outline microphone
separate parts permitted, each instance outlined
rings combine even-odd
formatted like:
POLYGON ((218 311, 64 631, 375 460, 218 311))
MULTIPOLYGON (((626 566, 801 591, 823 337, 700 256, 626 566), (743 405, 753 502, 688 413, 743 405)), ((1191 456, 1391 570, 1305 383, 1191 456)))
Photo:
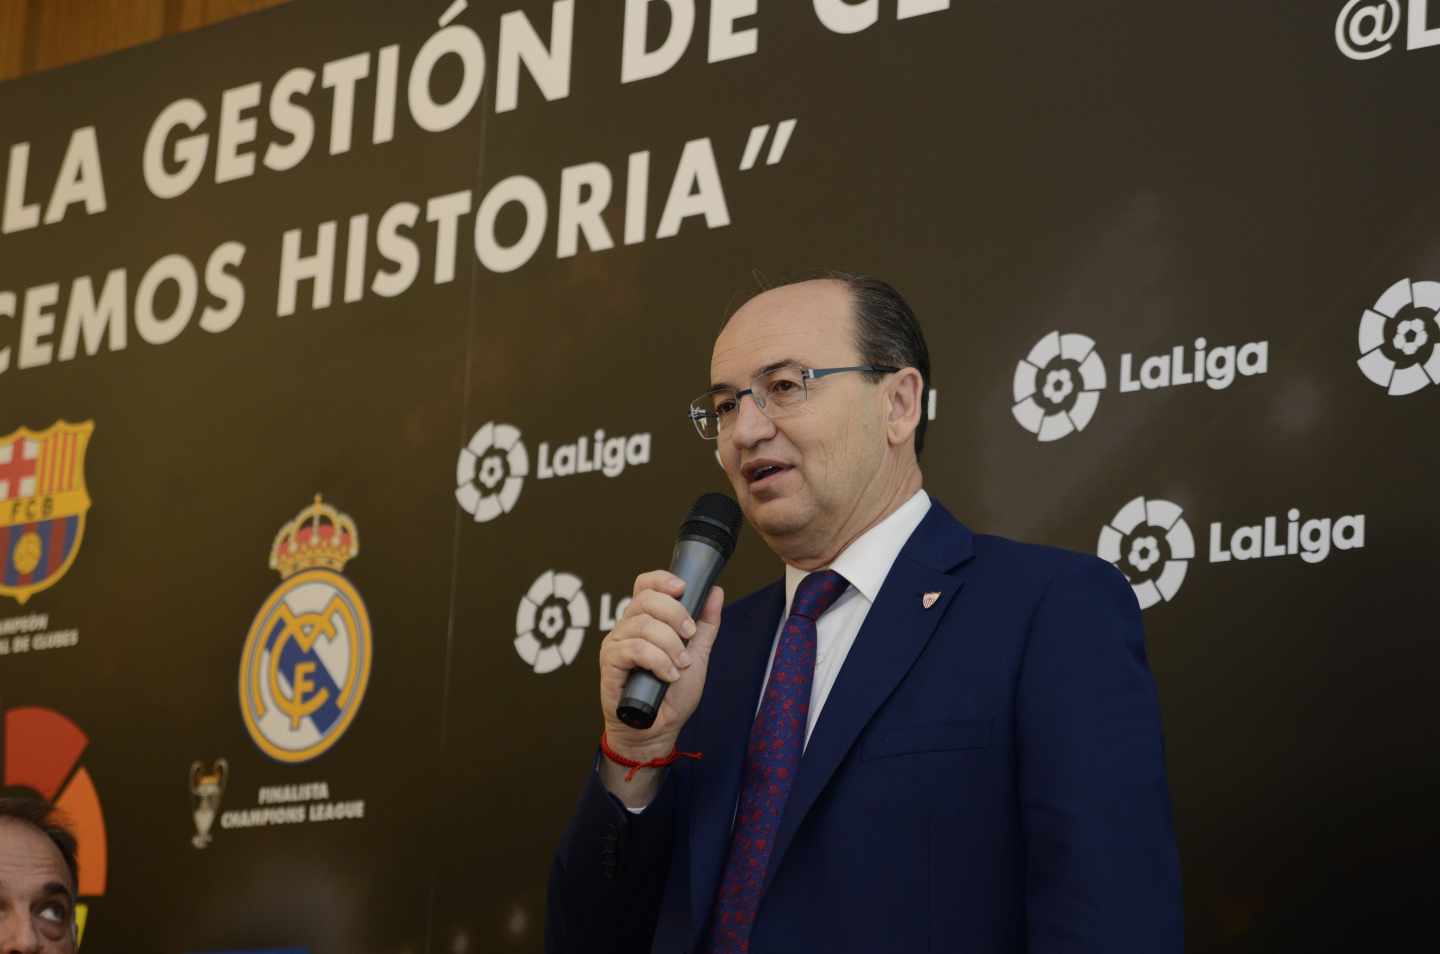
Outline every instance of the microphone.
MULTIPOLYGON (((732 498, 720 493, 706 493, 696 501, 680 530, 669 570, 687 583, 679 601, 690 616, 696 619, 712 587, 734 550, 742 516, 739 506, 732 498)), ((617 709, 617 717, 627 725, 637 729, 648 729, 653 723, 669 685, 646 670, 637 668, 627 677, 617 709)))

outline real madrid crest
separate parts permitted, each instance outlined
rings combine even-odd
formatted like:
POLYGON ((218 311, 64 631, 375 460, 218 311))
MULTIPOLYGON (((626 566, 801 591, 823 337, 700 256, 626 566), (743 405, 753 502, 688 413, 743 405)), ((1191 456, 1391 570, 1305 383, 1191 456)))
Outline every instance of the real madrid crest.
POLYGON ((317 493, 314 503, 279 530, 270 552, 269 566, 279 572, 284 582, 271 594, 256 616, 245 642, 239 676, 239 698, 245 725, 257 747, 279 762, 298 763, 316 758, 335 744, 352 722, 365 694, 372 660, 371 627, 365 606, 354 586, 339 572, 358 552, 358 532, 352 518, 327 505, 317 493))
POLYGON ((78 554, 91 502, 84 479, 85 454, 95 425, 89 421, 75 424, 59 421, 41 432, 22 428, 0 438, 0 595, 14 597, 22 606, 31 596, 55 584, 66 574, 78 554))

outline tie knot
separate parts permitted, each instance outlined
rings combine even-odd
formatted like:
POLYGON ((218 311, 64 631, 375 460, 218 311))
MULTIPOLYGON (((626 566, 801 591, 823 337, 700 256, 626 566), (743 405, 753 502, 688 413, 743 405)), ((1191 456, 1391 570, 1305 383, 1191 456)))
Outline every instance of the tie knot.
POLYGON ((833 570, 826 570, 808 574, 799 584, 796 591, 791 613, 816 621, 848 588, 848 581, 840 574, 833 570))

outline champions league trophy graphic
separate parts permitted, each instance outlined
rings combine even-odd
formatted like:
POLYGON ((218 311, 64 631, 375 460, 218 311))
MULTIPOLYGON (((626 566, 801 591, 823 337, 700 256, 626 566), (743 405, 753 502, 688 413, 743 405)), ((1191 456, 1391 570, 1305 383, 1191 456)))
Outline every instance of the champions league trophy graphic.
POLYGON ((197 833, 191 838, 193 846, 201 850, 211 843, 210 830, 218 813, 220 802, 228 776, 228 761, 221 758, 216 760, 208 771, 204 770, 203 763, 199 761, 193 762, 190 771, 190 789, 195 799, 193 814, 197 833))

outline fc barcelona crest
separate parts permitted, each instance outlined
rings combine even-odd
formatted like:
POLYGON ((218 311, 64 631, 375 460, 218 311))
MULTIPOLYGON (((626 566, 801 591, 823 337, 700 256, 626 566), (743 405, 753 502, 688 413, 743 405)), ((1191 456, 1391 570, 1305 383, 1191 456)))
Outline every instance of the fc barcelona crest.
POLYGON ((23 605, 31 596, 57 583, 72 566, 80 547, 91 502, 84 479, 85 453, 94 428, 93 420, 75 424, 60 421, 40 432, 22 428, 0 438, 0 596, 10 596, 23 605))

